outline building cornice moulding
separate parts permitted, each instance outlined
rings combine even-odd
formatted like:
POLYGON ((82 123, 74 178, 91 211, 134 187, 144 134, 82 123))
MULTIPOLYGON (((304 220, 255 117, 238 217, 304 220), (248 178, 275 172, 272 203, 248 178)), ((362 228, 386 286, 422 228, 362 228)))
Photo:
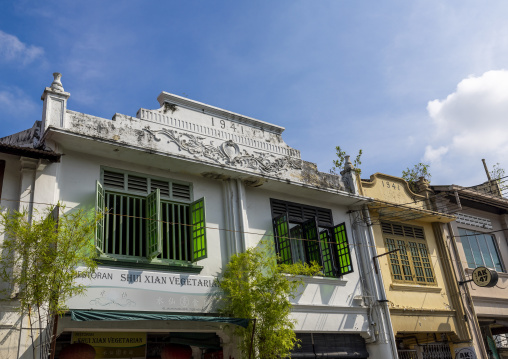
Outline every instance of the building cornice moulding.
POLYGON ((310 313, 314 313, 345 314, 350 314, 367 315, 368 311, 368 307, 356 306, 342 306, 319 304, 293 304, 292 312, 298 313, 305 312, 310 313))
POLYGON ((423 316, 444 317, 442 316, 449 317, 453 317, 457 314, 455 310, 431 309, 431 308, 420 309, 410 308, 390 308, 390 312, 392 315, 407 316, 423 316))

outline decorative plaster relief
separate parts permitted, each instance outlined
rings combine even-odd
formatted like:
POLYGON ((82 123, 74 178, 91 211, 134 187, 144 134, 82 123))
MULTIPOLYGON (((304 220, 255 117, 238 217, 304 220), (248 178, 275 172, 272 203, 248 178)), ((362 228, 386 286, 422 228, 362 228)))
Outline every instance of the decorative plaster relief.
POLYGON ((187 152, 195 156, 200 156, 220 164, 250 168, 255 170, 259 170, 266 173, 278 173, 284 170, 293 169, 302 170, 302 160, 288 156, 280 157, 265 153, 257 152, 250 154, 245 150, 241 151, 239 147, 234 141, 230 140, 223 142, 220 146, 215 146, 211 140, 209 145, 204 143, 205 137, 199 137, 191 134, 168 129, 156 130, 152 130, 147 127, 143 129, 157 142, 161 141, 160 135, 164 135, 169 138, 168 143, 173 142, 182 150, 187 152))
POLYGON ((190 113, 180 116, 169 116, 162 113, 163 109, 155 110, 147 110, 142 108, 137 112, 137 117, 143 121, 155 123, 174 130, 180 130, 186 132, 190 132, 198 136, 200 135, 220 141, 224 141, 231 140, 238 144, 251 149, 266 152, 270 152, 278 156, 288 156, 300 158, 300 152, 284 144, 280 136, 251 126, 227 120, 218 119, 199 113, 190 113), (199 116, 199 122, 197 118, 192 119, 193 116, 199 116))

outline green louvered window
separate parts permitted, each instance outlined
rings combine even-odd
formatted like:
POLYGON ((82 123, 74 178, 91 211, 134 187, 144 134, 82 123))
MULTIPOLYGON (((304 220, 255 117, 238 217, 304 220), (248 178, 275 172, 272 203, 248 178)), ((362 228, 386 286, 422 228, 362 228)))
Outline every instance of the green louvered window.
POLYGON ((190 205, 191 229, 191 247, 192 261, 194 262, 201 259, 206 258, 207 254, 206 239, 206 231, 205 212, 204 210, 205 206, 204 197, 194 202, 190 205))
POLYGON ((322 250, 322 264, 323 268, 322 270, 325 276, 334 276, 336 271, 334 265, 332 251, 332 245, 329 231, 330 230, 326 229, 322 231, 321 230, 320 234, 320 242, 322 250))
POLYGON ((382 222, 381 227, 388 251, 399 250, 389 255, 389 260, 393 281, 417 284, 428 285, 435 285, 435 279, 429 253, 425 239, 423 228, 387 222, 382 222))
POLYGON ((272 207, 274 238, 275 246, 281 263, 289 264, 298 262, 307 263, 315 262, 322 266, 322 271, 325 276, 336 277, 353 272, 352 261, 347 236, 345 223, 334 226, 330 210, 321 208, 301 205, 294 203, 271 199, 272 207), (280 212, 284 210, 290 210, 290 212, 280 212))
POLYGON ((273 219, 274 237, 276 249, 278 254, 280 263, 286 264, 290 264, 293 262, 292 255, 289 224, 287 214, 284 214, 273 219))
POLYGON ((104 203, 105 199, 104 190, 101 183, 98 180, 96 183, 96 211, 99 216, 99 219, 96 226, 95 239, 95 244, 98 252, 103 254, 104 250, 104 211, 105 205, 104 203))
POLYGON ((345 223, 343 223, 333 227, 331 230, 333 236, 332 245, 335 249, 333 252, 335 253, 337 266, 339 271, 343 274, 347 274, 353 272, 353 268, 352 263, 350 250, 348 242, 345 223))
POLYGON ((162 218, 160 198, 160 189, 155 189, 157 190, 148 195, 146 200, 147 230, 147 256, 150 260, 156 257, 162 252, 162 218))
POLYGON ((191 188, 189 184, 177 183, 155 179, 136 174, 128 174, 104 170, 103 176, 103 184, 97 182, 96 197, 96 210, 104 214, 97 227, 96 236, 96 246, 101 256, 122 260, 128 260, 145 261, 155 263, 194 262, 207 257, 205 210, 204 198, 191 202, 191 188))
POLYGON ((315 262, 319 264, 319 265, 323 265, 322 255, 321 248, 321 243, 319 239, 319 230, 315 219, 311 219, 303 223, 302 225, 305 241, 305 245, 307 260, 309 262, 315 262))

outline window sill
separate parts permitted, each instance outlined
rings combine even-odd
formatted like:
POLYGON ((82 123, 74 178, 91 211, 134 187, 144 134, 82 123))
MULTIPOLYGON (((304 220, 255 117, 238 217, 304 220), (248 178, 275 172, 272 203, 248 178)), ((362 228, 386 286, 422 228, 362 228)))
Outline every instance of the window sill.
POLYGON ((104 265, 112 267, 133 268, 145 269, 152 270, 168 272, 168 271, 175 272, 196 273, 200 273, 204 266, 193 265, 195 264, 179 263, 163 263, 165 264, 157 263, 151 263, 134 261, 124 260, 117 260, 103 257, 95 260, 100 265, 104 265))
POLYGON ((407 284, 395 284, 394 283, 390 284, 390 290, 401 291, 424 292, 431 293, 440 293, 442 290, 442 288, 434 286, 411 285, 407 284))
MULTIPOLYGON (((295 275, 294 277, 298 279, 303 281, 306 284, 322 284, 335 285, 344 286, 347 284, 347 280, 342 277, 337 278, 337 277, 312 276, 299 275, 295 275)), ((285 274, 286 276, 290 277, 293 275, 287 274, 285 274)))

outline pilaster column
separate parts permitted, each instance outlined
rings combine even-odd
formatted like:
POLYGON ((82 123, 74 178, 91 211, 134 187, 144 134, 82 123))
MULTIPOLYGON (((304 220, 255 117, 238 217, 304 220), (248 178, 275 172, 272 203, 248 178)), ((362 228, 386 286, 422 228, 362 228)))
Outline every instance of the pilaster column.
POLYGON ((344 183, 348 191, 353 194, 360 194, 359 183, 359 178, 358 171, 350 160, 350 156, 345 156, 345 161, 344 170, 340 172, 344 183))
POLYGON ((61 73, 53 73, 54 80, 50 87, 46 87, 41 97, 44 102, 43 106, 42 123, 42 132, 44 133, 50 126, 62 128, 66 128, 65 117, 67 105, 67 101, 70 96, 70 93, 64 91, 61 81, 61 73))
POLYGON ((225 228, 226 230, 224 236, 226 240, 226 246, 228 254, 227 262, 232 255, 245 251, 246 247, 246 241, 245 234, 247 226, 247 219, 245 213, 245 191, 244 184, 238 179, 225 179, 223 182, 223 203, 225 223, 225 228))

